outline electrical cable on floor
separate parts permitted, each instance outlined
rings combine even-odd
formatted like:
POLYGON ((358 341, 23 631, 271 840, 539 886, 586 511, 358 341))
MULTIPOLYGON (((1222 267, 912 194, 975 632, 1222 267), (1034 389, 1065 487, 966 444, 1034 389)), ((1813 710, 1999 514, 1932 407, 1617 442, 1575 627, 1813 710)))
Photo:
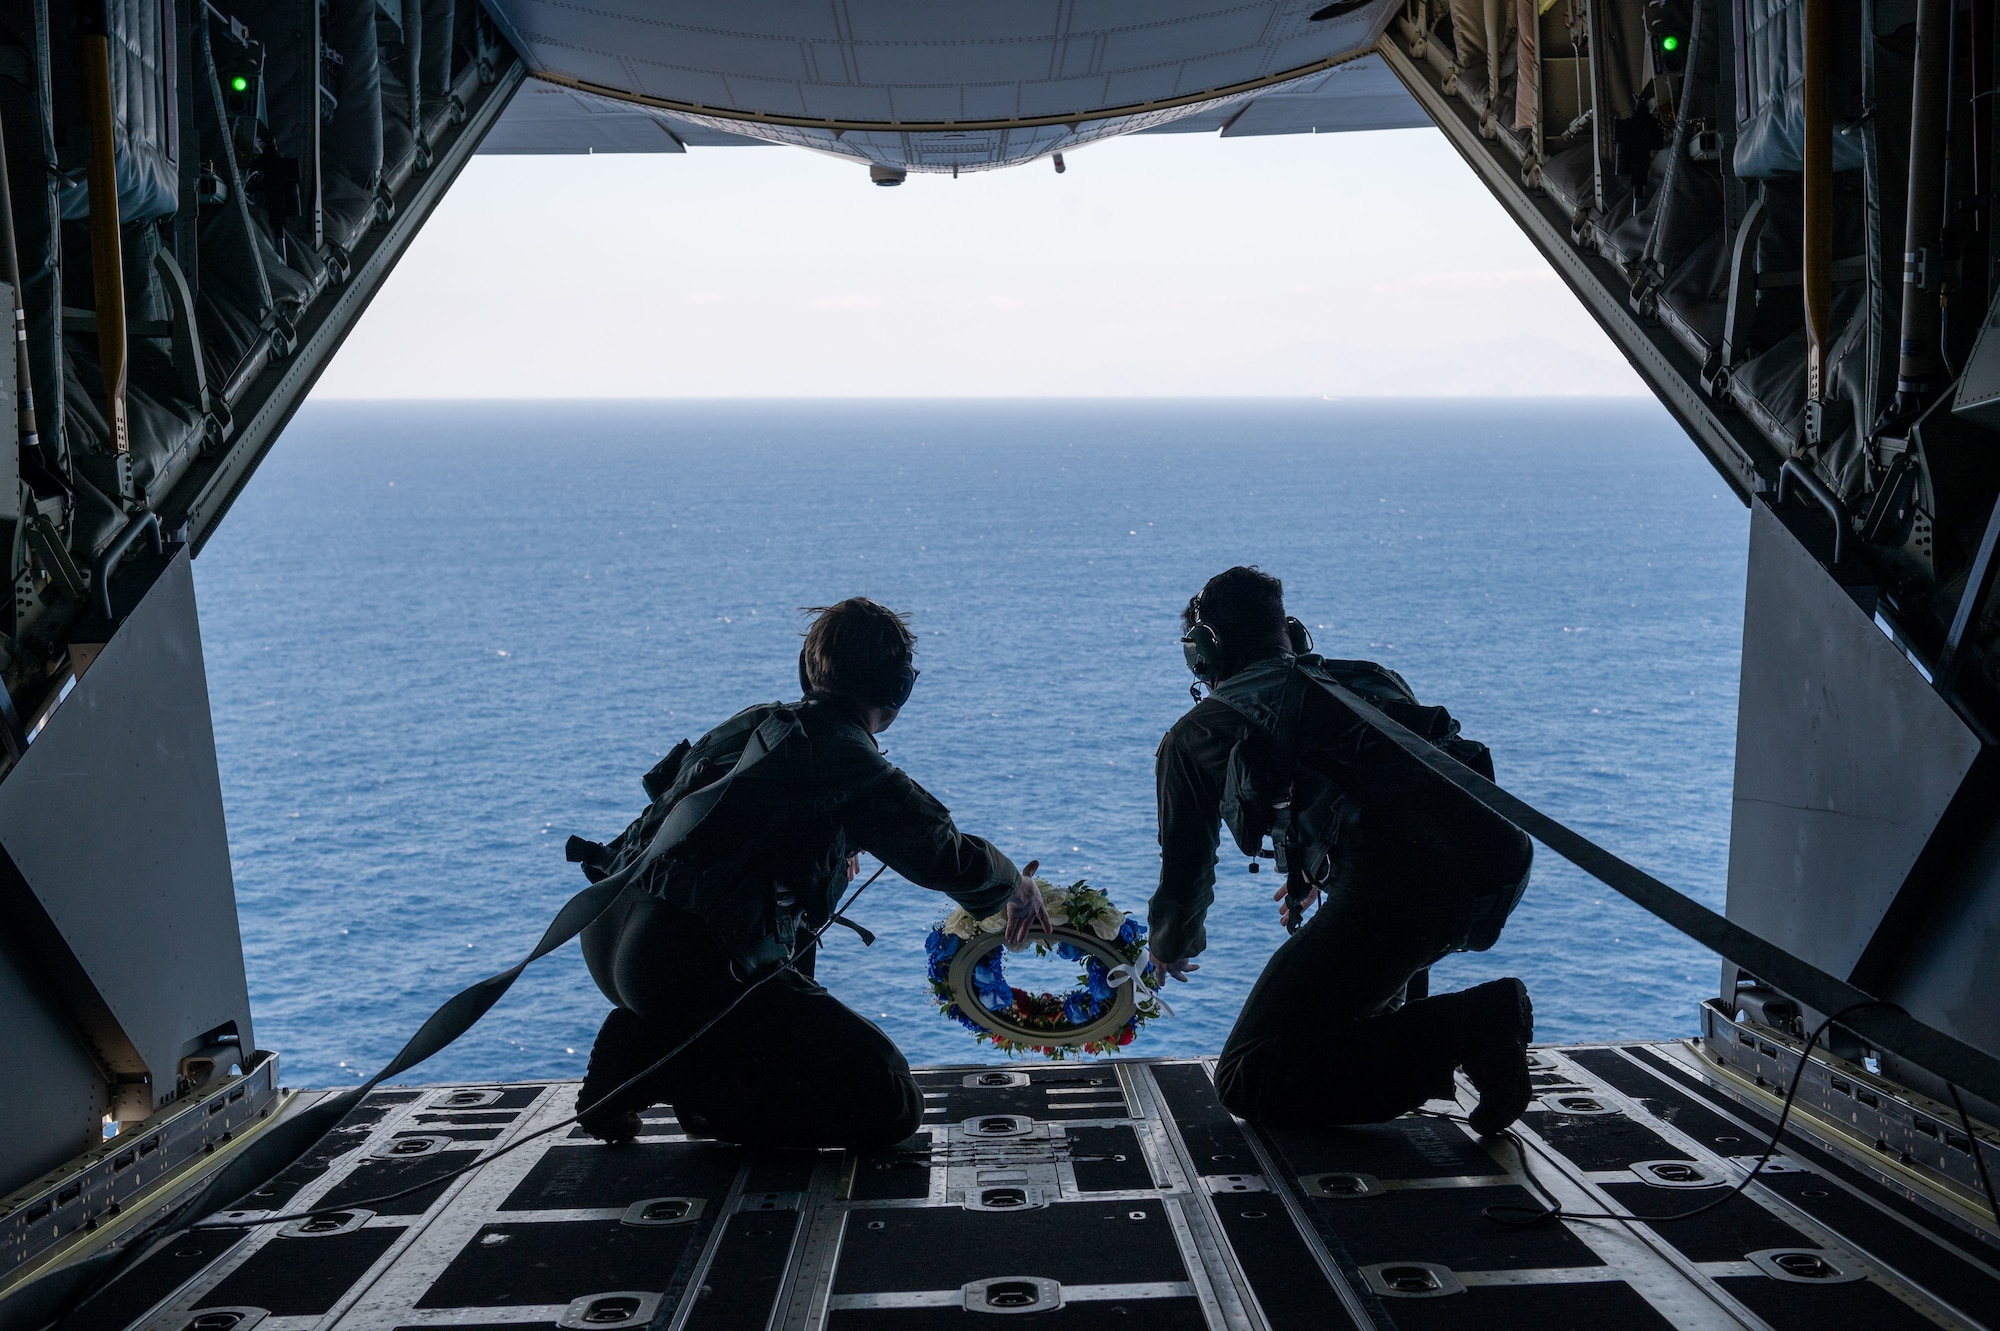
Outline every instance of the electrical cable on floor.
MULTIPOLYGON (((1536 1178, 1528 1164, 1528 1150, 1512 1132, 1501 1133, 1513 1142, 1521 1159, 1523 1180, 1547 1202, 1547 1210, 1534 1211, 1524 1206, 1495 1204, 1484 1207, 1481 1214, 1501 1224, 1517 1227, 1532 1227, 1560 1219, 1607 1220, 1650 1225, 1688 1219, 1715 1210, 1743 1192, 1778 1152, 1780 1142, 1800 1088, 1811 1050, 1834 1023, 1862 1008, 1896 1006, 1876 999, 1844 1008, 1821 1021, 1809 1035, 1781 1104, 1781 1111, 1766 1148, 1747 1174, 1720 1196, 1686 1211, 1659 1216, 1567 1211, 1553 1193, 1536 1178)), ((1980 1176, 1985 1177, 1983 1161, 1980 1176)))
POLYGON ((658 1059, 587 1106, 581 1106, 568 1117, 522 1137, 482 1157, 437 1176, 393 1192, 353 1200, 336 1207, 325 1207, 252 1219, 204 1220, 187 1227, 192 1230, 241 1229, 341 1216, 413 1195, 470 1173, 542 1137, 577 1123, 582 1117, 641 1084, 709 1032, 759 988, 786 971, 796 971, 795 959, 808 948, 816 946, 827 929, 849 910, 862 893, 878 879, 888 866, 884 862, 814 930, 803 947, 764 975, 757 978, 697 1030, 658 1059))

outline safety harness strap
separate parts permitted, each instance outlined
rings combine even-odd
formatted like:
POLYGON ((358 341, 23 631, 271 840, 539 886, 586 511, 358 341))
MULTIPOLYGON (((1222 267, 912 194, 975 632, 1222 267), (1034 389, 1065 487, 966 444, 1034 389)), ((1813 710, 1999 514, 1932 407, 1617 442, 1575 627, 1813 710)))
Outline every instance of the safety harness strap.
POLYGON ((1295 657, 1285 680, 1273 741, 1274 764, 1281 780, 1280 799, 1273 806, 1272 838, 1277 870, 1285 875, 1288 931, 1295 934, 1302 922, 1304 900, 1312 889, 1304 861, 1305 848, 1297 844, 1296 793, 1300 741, 1298 720, 1303 709, 1308 677, 1295 657))
POLYGON ((1878 1048, 1886 1049, 1990 1102, 2000 1102, 2000 1059, 1955 1039, 1775 945, 1649 875, 1525 803, 1389 717, 1346 688, 1323 679, 1314 681, 1354 714, 1467 795, 1680 932, 1809 1007, 1828 1014, 1868 1004, 1839 1023, 1878 1048))
MULTIPOLYGON (((533 949, 516 964, 459 991, 437 1009, 389 1062, 361 1085, 322 1100, 302 1112, 270 1127, 176 1212, 142 1251, 149 1252, 196 1220, 251 1192, 304 1154, 379 1084, 416 1066, 457 1040, 503 997, 527 967, 576 937, 608 908, 640 873, 691 834, 720 803, 736 779, 782 745, 800 726, 795 714, 784 709, 763 721, 728 774, 678 801, 640 856, 623 869, 603 877, 572 897, 556 914, 533 949)), ((17 1288, 0 1302, 0 1331, 39 1328, 75 1312, 85 1294, 101 1287, 138 1254, 128 1249, 112 1249, 17 1288)))
POLYGON ((378 1084, 426 1060, 470 1029, 509 989, 526 967, 573 939, 595 920, 639 874, 690 835, 721 802, 737 779, 782 744, 798 727, 796 716, 786 711, 775 713, 759 726, 731 771, 720 780, 689 794, 675 805, 642 854, 628 866, 593 883, 570 899, 557 913, 534 948, 520 962, 459 992, 439 1007, 391 1061, 366 1082, 348 1094, 357 1098, 378 1084))

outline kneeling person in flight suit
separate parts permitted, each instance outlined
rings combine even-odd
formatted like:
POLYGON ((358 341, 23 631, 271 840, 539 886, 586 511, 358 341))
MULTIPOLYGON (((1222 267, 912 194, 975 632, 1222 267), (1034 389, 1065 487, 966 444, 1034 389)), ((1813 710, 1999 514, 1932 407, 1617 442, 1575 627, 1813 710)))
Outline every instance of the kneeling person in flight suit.
POLYGON ((1422 997, 1428 967, 1454 951, 1489 948, 1526 887, 1533 850, 1528 837, 1413 759, 1321 686, 1336 683, 1490 777, 1490 758, 1442 708, 1421 706, 1399 675, 1371 662, 1322 660, 1301 623, 1286 616, 1279 579, 1239 566, 1212 578, 1183 612, 1185 658, 1209 691, 1168 733, 1157 754, 1157 781, 1162 869, 1149 920, 1154 967, 1185 981, 1205 943, 1204 920, 1213 898, 1220 823, 1227 822, 1245 854, 1257 854, 1267 834, 1287 880, 1275 896, 1291 936, 1272 956, 1248 997, 1218 1062, 1217 1081, 1223 1104, 1252 1121, 1308 1126, 1385 1121, 1454 1092, 1453 1070, 1462 1066, 1481 1096, 1470 1122, 1486 1135, 1518 1119, 1531 1098, 1525 1049, 1533 1034, 1527 989, 1513 977, 1438 997, 1422 997), (1303 913, 1323 894, 1323 905, 1301 928, 1303 913))
POLYGON ((727 776, 730 783, 684 839, 651 863, 583 937, 585 958, 599 987, 615 1004, 597 1038, 578 1101, 585 1130, 606 1141, 627 1141, 640 1132, 639 1108, 669 1101, 686 1131, 749 1144, 805 1148, 881 1146, 906 1138, 921 1122, 922 1098, 905 1059, 884 1032, 813 983, 813 932, 829 921, 854 870, 853 854, 865 850, 917 885, 943 892, 980 918, 1006 910, 1008 938, 1015 942, 1048 920, 1032 880, 988 841, 958 832, 946 808, 882 755, 873 737, 894 722, 914 685, 913 637, 902 617, 867 599, 853 598, 817 612, 799 659, 802 702, 751 707, 689 745, 685 741, 646 777, 653 805, 609 847, 572 839, 570 852, 594 878, 633 863, 677 804, 727 776), (606 1096, 693 1034, 756 981, 782 966, 722 1021, 632 1090, 607 1101, 606 1096))

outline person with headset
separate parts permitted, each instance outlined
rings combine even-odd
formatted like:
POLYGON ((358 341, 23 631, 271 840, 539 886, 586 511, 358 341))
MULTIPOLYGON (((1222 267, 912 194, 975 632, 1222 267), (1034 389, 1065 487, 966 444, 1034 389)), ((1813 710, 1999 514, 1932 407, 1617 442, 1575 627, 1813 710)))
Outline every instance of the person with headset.
POLYGON ((921 1122, 922 1098, 905 1059, 884 1032, 813 983, 813 933, 827 923, 864 850, 919 886, 941 891, 981 919, 1005 910, 1010 943, 1049 923, 1029 864, 1023 872, 988 841, 959 832, 944 806, 882 755, 874 738, 896 721, 915 685, 914 638, 901 615, 863 597, 816 609, 799 658, 800 701, 752 706, 691 744, 685 740, 645 778, 650 808, 609 846, 571 839, 569 852, 594 879, 633 863, 680 801, 726 779, 729 783, 691 832, 655 861, 582 936, 585 959, 599 987, 615 1005, 598 1034, 578 1100, 584 1130, 608 1142, 629 1140, 641 1131, 640 1108, 666 1100, 687 1132, 755 1145, 808 1148, 884 1146, 908 1137, 921 1122), (741 1005, 626 1094, 606 1098, 738 999, 741 1005))
POLYGON ((1423 707, 1400 676, 1373 662, 1322 660, 1301 622, 1286 615, 1281 581, 1253 567, 1234 567, 1210 579, 1184 610, 1182 644, 1197 704, 1165 735, 1156 762, 1161 874, 1149 911, 1151 966, 1184 982, 1199 968, 1223 823, 1246 854, 1277 860, 1279 917, 1291 932, 1263 968, 1225 1045, 1215 1075, 1223 1104, 1253 1122, 1312 1126, 1385 1121, 1454 1092, 1454 1070, 1463 1067, 1480 1097, 1470 1121, 1484 1135, 1518 1119, 1531 1099, 1526 1047, 1532 1037, 1532 1006, 1522 981, 1509 977, 1452 994, 1425 996, 1429 967, 1451 952, 1491 947, 1526 886, 1533 852, 1527 837, 1408 755, 1339 700, 1328 684, 1348 691, 1491 778, 1491 757, 1440 707, 1423 707))

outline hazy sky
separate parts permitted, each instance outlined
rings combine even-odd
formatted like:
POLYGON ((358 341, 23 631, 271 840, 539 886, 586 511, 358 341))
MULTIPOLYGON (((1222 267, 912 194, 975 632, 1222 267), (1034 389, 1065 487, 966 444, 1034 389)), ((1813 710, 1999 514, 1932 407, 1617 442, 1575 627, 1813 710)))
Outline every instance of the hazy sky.
POLYGON ((1210 135, 1133 137, 1075 151, 1061 177, 1046 163, 956 178, 914 175, 898 189, 872 187, 862 166, 792 148, 695 149, 682 156, 477 157, 457 182, 315 389, 322 397, 895 396, 1515 394, 1637 394, 1645 391, 1618 353, 1436 130, 1225 139, 1210 135))

